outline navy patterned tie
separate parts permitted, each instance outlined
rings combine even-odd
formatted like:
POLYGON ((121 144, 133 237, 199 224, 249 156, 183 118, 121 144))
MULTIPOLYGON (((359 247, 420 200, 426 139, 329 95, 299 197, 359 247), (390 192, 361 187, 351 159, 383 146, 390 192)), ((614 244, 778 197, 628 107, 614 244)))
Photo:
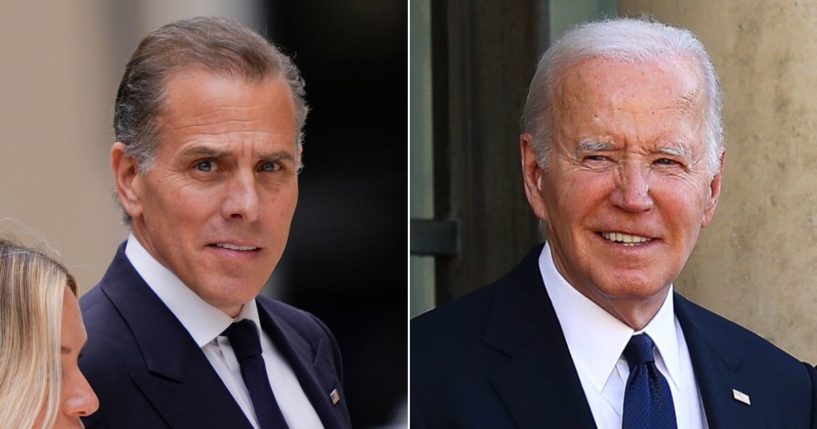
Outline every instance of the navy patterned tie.
POLYGON ((261 429, 284 429, 288 427, 271 389, 266 369, 262 355, 259 334, 254 321, 245 319, 233 324, 222 333, 228 337, 240 366, 242 377, 250 395, 258 422, 261 429))
POLYGON ((632 337, 624 351, 624 355, 628 363, 630 371, 625 391, 622 424, 622 429, 673 429, 677 427, 672 395, 666 379, 658 370, 655 364, 653 351, 654 343, 647 334, 639 334, 632 337))

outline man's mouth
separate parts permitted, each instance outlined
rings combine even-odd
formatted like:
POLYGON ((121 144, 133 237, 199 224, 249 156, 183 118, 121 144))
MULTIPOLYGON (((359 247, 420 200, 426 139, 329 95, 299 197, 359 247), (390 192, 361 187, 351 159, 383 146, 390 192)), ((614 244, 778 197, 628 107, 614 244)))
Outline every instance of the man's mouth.
POLYGON ((239 245, 230 243, 216 243, 215 246, 220 248, 237 251, 253 251, 260 250, 260 247, 243 245, 239 245))
POLYGON ((627 246, 634 246, 649 242, 653 240, 652 238, 636 235, 629 234, 618 232, 601 232, 600 235, 605 239, 609 241, 627 246))

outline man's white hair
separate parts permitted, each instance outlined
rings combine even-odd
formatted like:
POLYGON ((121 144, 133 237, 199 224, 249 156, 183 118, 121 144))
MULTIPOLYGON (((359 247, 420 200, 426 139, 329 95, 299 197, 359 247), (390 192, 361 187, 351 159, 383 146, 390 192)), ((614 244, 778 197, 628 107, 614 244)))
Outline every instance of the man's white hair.
POLYGON ((707 165, 713 173, 717 171, 725 145, 721 112, 722 108, 722 93, 716 72, 703 45, 690 31, 643 19, 619 18, 583 24, 569 30, 542 55, 531 83, 525 104, 522 121, 523 132, 532 134, 540 165, 546 167, 554 125, 552 108, 555 91, 561 73, 585 59, 595 57, 612 59, 640 64, 652 62, 671 57, 685 57, 694 59, 702 79, 705 98, 703 123, 707 165))

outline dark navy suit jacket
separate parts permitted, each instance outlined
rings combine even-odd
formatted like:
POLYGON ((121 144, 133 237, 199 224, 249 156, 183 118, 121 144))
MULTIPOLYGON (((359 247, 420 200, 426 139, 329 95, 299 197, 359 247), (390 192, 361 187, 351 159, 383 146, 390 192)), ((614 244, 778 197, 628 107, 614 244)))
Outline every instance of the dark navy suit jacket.
MULTIPOLYGON (((87 428, 252 428, 250 423, 200 349, 183 326, 141 278, 125 256, 123 243, 101 282, 79 300, 88 334, 88 340, 80 366, 100 400, 99 412, 83 420, 87 428)), ((350 422, 343 393, 340 354, 334 337, 322 322, 310 314, 274 300, 258 297, 259 313, 263 329, 287 359, 308 398, 326 428, 349 428, 350 422), (334 406, 329 396, 334 388, 340 393, 341 401, 334 406)))
MULTIPOLYGON (((411 384, 410 420, 412 429, 459 428, 596 428, 595 424, 558 320, 543 283, 538 266, 539 246, 511 272, 497 282, 418 317, 411 321, 411 384)), ((674 309, 687 341, 709 428, 815 428, 814 410, 817 382, 813 368, 795 359, 756 335, 675 294, 674 309), (733 399, 733 388, 750 395, 751 406, 733 399)))

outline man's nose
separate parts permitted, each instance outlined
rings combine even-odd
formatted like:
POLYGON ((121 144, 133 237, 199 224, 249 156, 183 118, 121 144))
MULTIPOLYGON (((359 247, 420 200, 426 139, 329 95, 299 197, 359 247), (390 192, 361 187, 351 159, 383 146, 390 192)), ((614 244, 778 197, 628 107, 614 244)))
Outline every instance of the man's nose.
POLYGON ((237 172, 230 180, 226 192, 222 208, 224 219, 241 219, 247 221, 254 221, 258 219, 260 215, 260 203, 258 187, 253 172, 237 172))
POLYGON ((625 211, 635 213, 647 211, 652 208, 654 203, 650 194, 649 181, 650 172, 649 168, 634 162, 628 162, 620 165, 617 170, 617 174, 615 188, 610 196, 610 200, 613 205, 625 211))
POLYGON ((72 382, 66 383, 69 385, 62 388, 68 391, 63 400, 63 412, 68 415, 82 417, 91 415, 99 409, 99 400, 86 379, 77 368, 77 377, 72 382))

